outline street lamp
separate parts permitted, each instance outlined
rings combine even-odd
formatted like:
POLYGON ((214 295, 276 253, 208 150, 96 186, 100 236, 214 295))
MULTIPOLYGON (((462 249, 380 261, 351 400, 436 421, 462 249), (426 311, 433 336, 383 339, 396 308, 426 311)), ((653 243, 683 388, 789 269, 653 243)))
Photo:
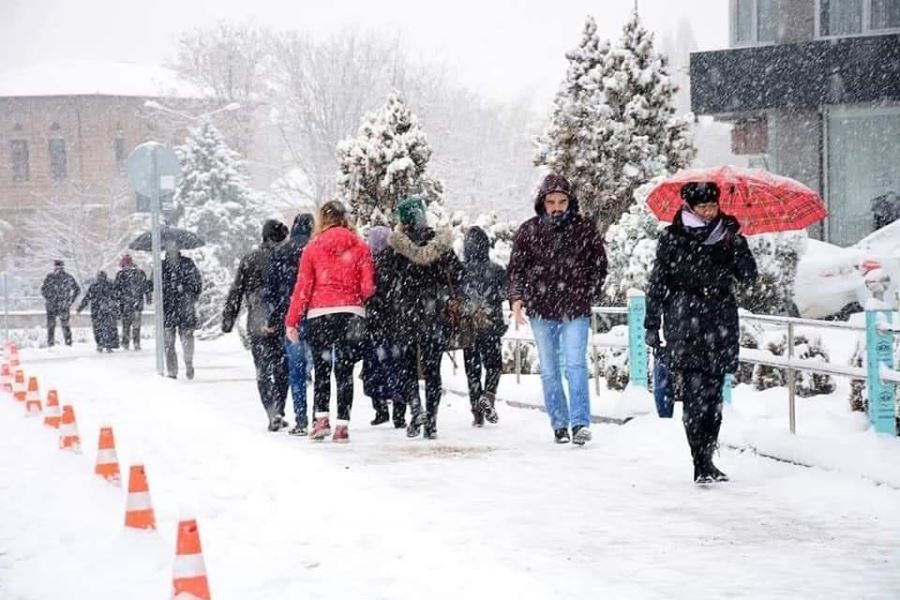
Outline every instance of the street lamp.
POLYGON ((241 108, 241 104, 237 102, 233 102, 214 110, 203 113, 199 115, 192 115, 173 109, 154 100, 147 100, 144 104, 145 108, 169 113, 177 116, 189 121, 193 122, 205 120, 214 115, 224 112, 229 112, 237 110, 241 108))

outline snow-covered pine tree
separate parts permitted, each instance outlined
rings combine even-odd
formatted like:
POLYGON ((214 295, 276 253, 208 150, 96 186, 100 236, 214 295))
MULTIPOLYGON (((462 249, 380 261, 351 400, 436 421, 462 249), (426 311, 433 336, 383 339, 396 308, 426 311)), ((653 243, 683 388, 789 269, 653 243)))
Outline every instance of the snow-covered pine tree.
POLYGON ((564 175, 572 181, 579 196, 582 210, 597 221, 602 230, 618 220, 631 204, 635 190, 655 176, 676 171, 688 165, 696 153, 690 135, 690 118, 675 116, 674 98, 677 88, 671 81, 667 58, 654 50, 652 35, 641 24, 635 12, 624 27, 623 35, 613 48, 598 39, 595 21, 588 17, 578 49, 567 54, 569 65, 566 78, 556 96, 551 125, 538 143, 535 163, 564 175))
POLYGON ((417 119, 398 92, 393 92, 382 107, 365 116, 356 137, 339 143, 337 149, 339 197, 353 208, 358 226, 364 228, 375 225, 389 225, 394 223, 394 208, 399 201, 411 195, 419 195, 427 205, 440 202, 443 189, 441 182, 429 178, 425 172, 433 152, 417 119))
POLYGON ((756 235, 747 238, 748 244, 757 262, 759 277, 752 285, 736 287, 736 294, 739 306, 754 313, 763 314, 788 315, 792 312, 794 286, 799 259, 806 247, 807 235, 804 230, 779 233, 756 235))
POLYGON ((266 214, 248 185, 243 163, 238 153, 229 147, 218 130, 210 122, 204 122, 190 130, 184 144, 175 148, 182 167, 183 177, 176 189, 172 219, 178 226, 195 232, 206 242, 205 246, 190 253, 202 275, 204 288, 197 306, 200 330, 209 332, 216 329, 227 292, 242 256, 260 242, 261 226, 266 214))

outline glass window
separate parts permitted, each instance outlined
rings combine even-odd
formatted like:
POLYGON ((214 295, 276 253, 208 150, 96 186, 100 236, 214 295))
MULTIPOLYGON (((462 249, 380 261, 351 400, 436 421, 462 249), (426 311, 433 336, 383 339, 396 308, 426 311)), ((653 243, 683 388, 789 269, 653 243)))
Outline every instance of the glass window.
POLYGON ((877 228, 879 216, 879 205, 900 193, 900 107, 896 108, 834 109, 828 116, 828 200, 829 208, 828 229, 830 242, 846 246, 855 243, 877 228))
POLYGON ((757 42, 773 42, 776 40, 777 26, 775 0, 757 0, 757 42))
POLYGON ((746 43, 754 41, 753 36, 753 12, 755 0, 735 0, 734 25, 734 30, 735 42, 740 43, 746 43))
POLYGON ((55 181, 64 181, 67 177, 67 161, 65 140, 61 139, 51 139, 49 142, 50 166, 50 177, 55 181))
POLYGON ((825 36, 849 35, 862 33, 863 16, 863 0, 820 0, 820 20, 821 34, 825 36))
POLYGON ((14 182, 19 182, 28 181, 30 176, 29 169, 29 162, 28 143, 24 140, 11 140, 11 149, 12 178, 14 182))
POLYGON ((878 30, 900 28, 900 0, 871 0, 871 11, 870 26, 872 30, 878 30))

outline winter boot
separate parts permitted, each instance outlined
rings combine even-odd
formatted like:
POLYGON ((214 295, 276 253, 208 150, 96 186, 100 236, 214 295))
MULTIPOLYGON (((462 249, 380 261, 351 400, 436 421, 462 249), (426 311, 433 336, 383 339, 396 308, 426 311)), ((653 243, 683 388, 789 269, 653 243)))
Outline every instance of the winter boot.
POLYGON ((560 444, 570 443, 570 438, 569 434, 568 429, 564 428, 554 430, 555 443, 560 444))
POLYGON ((185 375, 188 380, 192 380, 194 377, 194 368, 192 362, 191 364, 187 364, 185 370, 185 375))
POLYGON ((479 410, 472 410, 473 417, 472 426, 478 428, 483 428, 485 419, 483 412, 479 410))
POLYGON ((410 421, 407 427, 406 434, 408 438, 414 438, 420 435, 424 418, 424 416, 419 403, 411 405, 410 410, 410 421))
POLYGON ((574 426, 572 430, 572 443, 576 445, 581 446, 592 439, 592 433, 588 426, 578 426, 574 426))
POLYGON ((333 436, 332 441, 338 443, 349 443, 349 421, 341 420, 340 419, 336 421, 336 425, 333 436))
POLYGON ((377 426, 387 422, 390 420, 390 416, 386 401, 373 401, 375 412, 375 417, 370 423, 371 426, 377 426))
POLYGON ((272 432, 276 432, 283 428, 287 427, 288 423, 282 418, 278 414, 269 418, 268 431, 272 432))
POLYGON ((331 434, 331 430, 329 420, 329 413, 325 412, 320 413, 315 413, 315 417, 312 428, 309 433, 310 440, 322 441, 331 434))
POLYGON ((426 439, 437 439, 436 413, 429 413, 426 417, 424 426, 423 437, 426 439))
POLYGON ((729 482, 729 476, 717 468, 712 461, 712 457, 715 451, 717 444, 710 444, 708 450, 704 451, 703 464, 703 471, 715 482, 729 482))
POLYGON ((393 424, 395 429, 402 429, 407 426, 405 417, 406 409, 406 404, 398 401, 392 401, 393 411, 393 424))
POLYGON ((308 435, 308 431, 307 424, 303 422, 298 421, 292 429, 290 429, 288 433, 295 436, 304 436, 308 435))
POLYGON ((484 416, 484 418, 488 423, 495 424, 499 421, 499 417, 495 407, 495 394, 487 392, 480 399, 479 404, 484 416))

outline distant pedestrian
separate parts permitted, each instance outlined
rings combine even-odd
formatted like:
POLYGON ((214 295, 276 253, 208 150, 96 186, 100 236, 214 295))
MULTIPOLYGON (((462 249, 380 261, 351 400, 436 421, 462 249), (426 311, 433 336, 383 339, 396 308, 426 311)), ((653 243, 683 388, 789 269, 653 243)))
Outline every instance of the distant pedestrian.
POLYGON ((502 367, 501 339, 508 327, 503 312, 502 304, 505 298, 506 274, 504 268, 491 261, 489 255, 490 241, 486 233, 480 227, 474 226, 467 231, 464 238, 464 267, 461 285, 466 304, 465 310, 473 323, 475 335, 472 346, 464 349, 464 362, 474 426, 481 427, 486 419, 490 423, 497 423, 499 419, 495 403, 502 367))
POLYGON ((176 332, 181 339, 186 377, 192 380, 194 376, 194 332, 198 325, 195 305, 202 290, 202 281, 200 273, 193 260, 180 254, 177 248, 168 248, 162 264, 162 276, 164 324, 164 340, 167 376, 171 378, 177 378, 178 368, 178 359, 175 347, 176 332))
POLYGON ((80 292, 80 288, 76 281, 64 268, 64 260, 54 260, 54 271, 47 275, 42 284, 41 293, 45 301, 47 324, 47 344, 52 347, 55 343, 55 324, 58 317, 63 333, 64 341, 67 346, 72 345, 72 336, 70 324, 70 313, 71 307, 80 292))
POLYGON ((125 254, 120 261, 120 269, 116 275, 114 282, 122 325, 121 344, 122 348, 127 350, 131 341, 133 341, 134 350, 141 350, 141 335, 142 314, 145 301, 150 304, 152 296, 150 283, 144 271, 136 267, 130 255, 125 254))
POLYGON ((578 213, 578 200, 569 182, 562 176, 550 174, 543 181, 534 204, 537 215, 521 225, 515 236, 508 271, 509 298, 517 323, 526 325, 524 311, 527 311, 538 350, 545 407, 550 418, 556 442, 582 445, 591 440, 590 421, 590 403, 586 354, 589 332, 592 302, 599 299, 606 274, 607 265, 602 239, 595 224, 578 213), (568 402, 563 388, 560 361, 561 352, 563 356, 569 395, 568 402))
POLYGON ((93 331, 97 352, 110 352, 118 346, 118 333, 117 329, 118 307, 115 287, 109 280, 105 271, 100 271, 94 283, 89 286, 81 302, 75 311, 79 313, 89 304, 93 331))
POLYGON ((757 266, 736 219, 719 211, 719 187, 714 183, 692 183, 684 184, 680 192, 684 205, 660 238, 649 284, 645 322, 647 344, 657 350, 664 346, 659 334, 661 324, 664 332, 666 365, 673 379, 674 398, 683 402, 683 421, 693 460, 695 483, 727 481, 728 477, 713 464, 712 457, 717 447, 722 415, 722 388, 724 376, 737 370, 739 343, 738 309, 733 287, 736 282, 747 283, 757 279, 757 266))
POLYGON ((333 369, 337 388, 337 418, 333 438, 335 442, 349 442, 349 424, 353 398, 353 366, 362 356, 366 341, 364 304, 374 291, 372 258, 367 245, 351 228, 346 209, 340 201, 329 201, 320 208, 316 233, 301 255, 297 280, 285 320, 287 336, 294 343, 299 341, 298 327, 302 319, 307 322, 315 369, 314 390, 315 419, 309 435, 312 440, 323 440, 331 433, 330 412, 331 374, 333 369))
POLYGON ((279 221, 271 219, 265 222, 262 228, 262 243, 241 259, 235 278, 227 297, 222 317, 222 332, 231 332, 244 301, 247 309, 247 331, 256 372, 257 384, 261 401, 268 418, 268 429, 273 432, 289 425, 284 419, 285 400, 288 386, 287 361, 283 348, 282 330, 271 331, 267 326, 271 308, 265 301, 266 277, 271 265, 273 251, 287 236, 287 227, 279 221))
POLYGON ((271 308, 268 322, 269 330, 276 333, 283 339, 284 349, 287 359, 288 377, 296 425, 288 432, 292 435, 306 436, 308 432, 307 380, 311 379, 312 359, 308 336, 308 328, 302 321, 299 330, 299 341, 295 343, 286 338, 284 330, 284 320, 290 303, 290 299, 296 282, 300 258, 311 237, 315 223, 315 216, 309 213, 300 213, 294 219, 288 241, 276 248, 273 252, 266 284, 266 299, 271 308))

